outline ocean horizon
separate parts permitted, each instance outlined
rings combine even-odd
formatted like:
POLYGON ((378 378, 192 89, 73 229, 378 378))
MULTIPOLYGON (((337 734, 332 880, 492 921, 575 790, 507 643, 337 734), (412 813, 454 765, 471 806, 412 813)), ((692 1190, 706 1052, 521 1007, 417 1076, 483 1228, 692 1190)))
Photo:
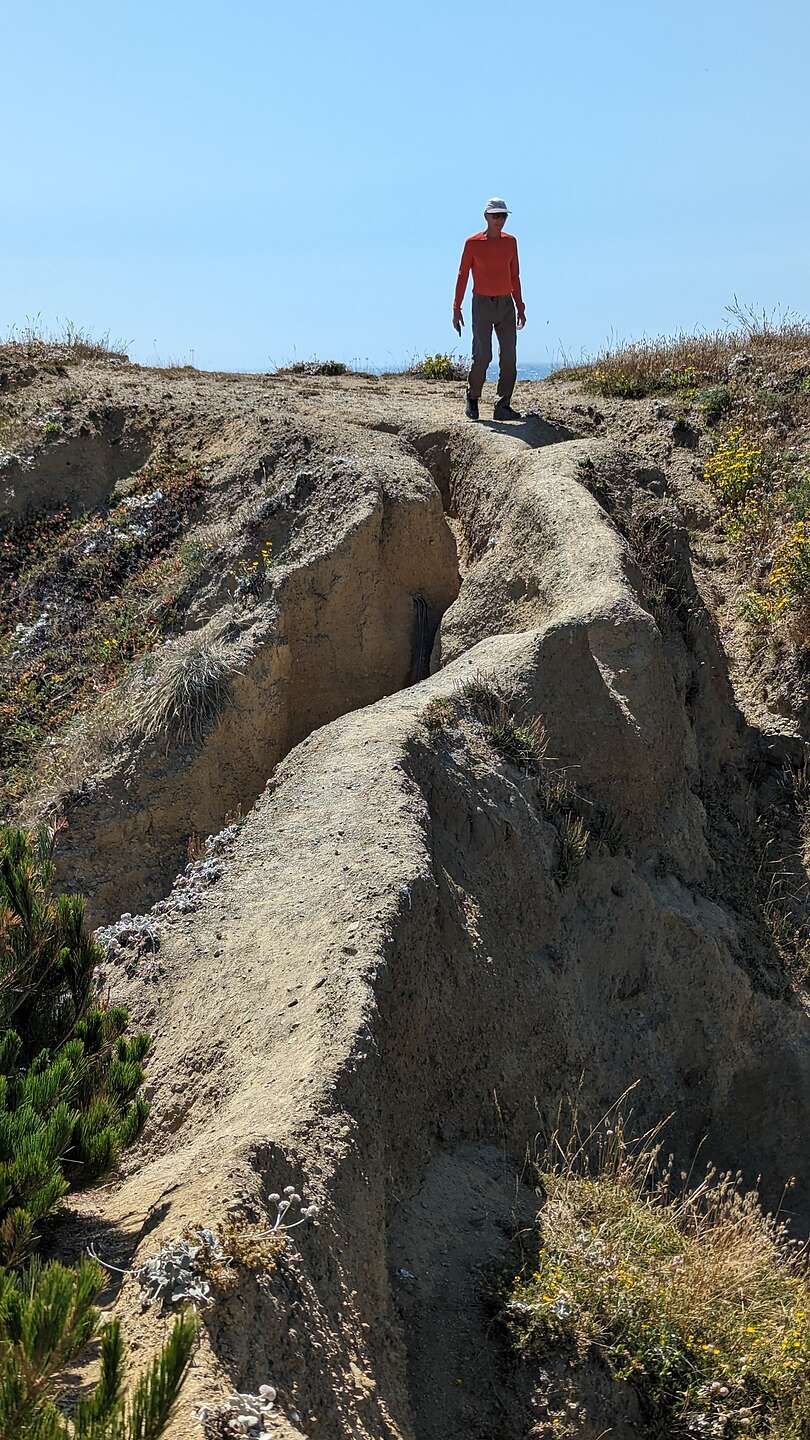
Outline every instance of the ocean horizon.
MULTIPOLYGON (((519 362, 517 369, 518 380, 538 380, 547 377, 561 362, 519 362)), ((358 360, 351 360, 350 367, 356 370, 364 370, 368 373, 375 374, 407 373, 412 362, 404 362, 400 365, 392 366, 390 362, 384 365, 372 364, 358 360)), ((487 381, 496 380, 498 375, 498 363, 496 357, 489 367, 487 373, 487 381)))
MULTIPOLYGON (((545 378, 558 366, 549 362, 528 363, 524 364, 518 362, 517 373, 519 380, 537 380, 545 378)), ((497 364, 488 367, 487 379, 497 378, 497 364)))

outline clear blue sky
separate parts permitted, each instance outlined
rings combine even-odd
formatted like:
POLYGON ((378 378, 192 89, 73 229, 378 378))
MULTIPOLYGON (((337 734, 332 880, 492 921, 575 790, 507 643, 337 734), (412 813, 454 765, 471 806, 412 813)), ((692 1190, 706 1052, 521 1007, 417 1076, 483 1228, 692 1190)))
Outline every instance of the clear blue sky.
POLYGON ((0 330, 40 313, 47 324, 61 317, 126 340, 135 359, 192 360, 201 367, 258 369, 314 355, 385 364, 457 345, 450 324, 452 290, 463 237, 479 227, 483 202, 492 192, 506 196, 519 241, 528 317, 521 358, 538 361, 564 350, 574 359, 611 337, 719 324, 733 294, 760 307, 810 312, 807 87, 810 17, 804 0, 643 3, 423 0, 394 5, 364 0, 229 0, 74 1, 0 5, 3 149, 0 243, 0 330))

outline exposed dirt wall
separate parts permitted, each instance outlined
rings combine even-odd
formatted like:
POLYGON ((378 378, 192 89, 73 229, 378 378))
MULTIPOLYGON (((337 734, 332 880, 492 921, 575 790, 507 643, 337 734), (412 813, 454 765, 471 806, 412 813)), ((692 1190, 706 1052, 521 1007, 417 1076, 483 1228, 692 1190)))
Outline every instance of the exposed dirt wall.
MULTIPOLYGON (((441 1412, 458 1428, 470 1413, 412 1390, 427 1352, 443 1374, 459 1350, 460 1336, 428 1302, 438 1282, 432 1273, 407 1282, 427 1305, 408 1305, 399 1274, 414 1222, 399 1219, 398 1201, 418 1192, 438 1155, 458 1156, 458 1175, 478 1173, 466 1147, 499 1144, 518 1168, 532 1137, 579 1081, 585 1113, 597 1114, 637 1080, 633 1109, 642 1127, 673 1111, 672 1148, 687 1165, 704 1135, 706 1156, 764 1177, 768 1200, 796 1173, 796 1214, 808 1211, 806 1155, 810 1054, 805 1014, 757 988, 741 962, 750 923, 715 894, 704 812, 687 759, 692 725, 659 628, 635 591, 633 556, 571 472, 582 451, 563 443, 540 454, 508 452, 512 508, 504 507, 495 546, 471 562, 441 629, 460 651, 427 680, 320 728, 290 752, 241 831, 226 872, 198 914, 163 937, 164 975, 150 996, 121 984, 159 1038, 153 1069, 155 1111, 145 1161, 108 1204, 108 1215, 144 1215, 172 1185, 171 1208, 147 1241, 150 1249, 189 1218, 211 1219, 227 1194, 261 1195, 290 1181, 315 1193, 324 1207, 321 1230, 304 1235, 277 1282, 253 1294, 247 1331, 225 1310, 213 1314, 198 1385, 280 1383, 279 1435, 433 1436, 441 1412), (597 844, 572 874, 561 870, 563 834, 536 781, 498 758, 475 716, 463 711, 439 730, 425 726, 425 708, 434 697, 453 697, 472 674, 504 687, 522 715, 544 717, 554 758, 575 770, 577 789, 620 821, 623 839, 613 854, 597 844), (510 608, 509 567, 525 582, 537 534, 566 547, 580 534, 600 589, 546 583, 535 614, 510 608), (300 1310, 290 1339, 291 1296, 300 1310)), ((418 1253, 432 1255, 437 1219, 426 1213, 418 1253)), ((521 1435, 519 1404, 501 1433, 521 1435)), ((478 463, 495 463, 487 440, 478 463)))
MULTIPOLYGON (((346 468, 311 485, 305 514, 311 525, 305 546, 288 534, 262 593, 237 606, 227 601, 193 637, 194 646, 218 643, 228 649, 233 674, 230 701, 201 744, 178 746, 169 736, 148 742, 134 733, 101 773, 65 804, 69 824, 59 866, 64 882, 88 894, 93 921, 100 923, 151 904, 163 895, 186 860, 189 837, 217 832, 229 812, 252 805, 280 758, 303 737, 342 713, 404 687, 412 679, 417 637, 417 601, 423 602, 431 632, 458 589, 456 549, 436 491, 422 470, 404 459, 386 476, 346 468)), ((150 681, 146 670, 133 687, 133 704, 150 681)), ((179 652, 189 647, 183 639, 173 643, 179 652)))
MULTIPOLYGON (((127 1271, 190 1224, 212 1224, 235 1212, 267 1226, 274 1194, 290 1184, 321 1205, 320 1224, 299 1227, 274 1269, 249 1272, 204 1314, 203 1337, 172 1435, 195 1434, 193 1407, 237 1389, 277 1386, 274 1434, 335 1440, 524 1440, 533 1395, 492 1332, 483 1299, 481 1268, 507 1255, 511 1236, 533 1211, 524 1157, 562 1099, 577 1088, 584 1117, 596 1117, 630 1085, 639 1127, 672 1115, 668 1134, 677 1162, 688 1166, 696 1153, 762 1181, 769 1202, 795 1174, 790 1206, 797 1226, 810 1219, 810 1034, 806 1013, 779 968, 756 889, 757 793, 751 775, 763 738, 737 711, 718 638, 697 592, 679 519, 663 502, 659 474, 610 448, 600 416, 575 407, 552 423, 469 427, 458 418, 457 389, 352 378, 331 387, 254 379, 218 390, 228 446, 242 425, 239 465, 219 477, 218 503, 243 507, 227 555, 249 560, 271 538, 274 558, 265 587, 238 600, 208 571, 189 628, 168 647, 215 641, 233 658, 231 700, 200 743, 183 748, 142 742, 132 727, 105 769, 67 802, 63 873, 90 895, 95 919, 145 906, 172 882, 190 832, 214 830, 238 803, 245 813, 216 877, 187 913, 153 911, 153 951, 108 960, 110 990, 153 1035, 150 1126, 118 1183, 83 1200, 72 1243, 101 1233, 104 1256, 127 1271), (516 721, 545 727, 544 763, 520 768, 503 757, 462 687, 474 676, 506 698, 516 721), (271 424, 277 425, 278 487, 257 496, 271 424), (550 778, 563 771, 577 804, 550 803, 550 778), (638 514, 663 540, 653 554, 638 514), (418 676, 437 625, 429 676, 418 676)), ((584 1436, 633 1433, 633 1397, 608 1395, 595 1374, 584 1436)), ((113 1300, 143 1354, 165 1329, 128 1272, 113 1300)), ((214 383, 182 377, 187 404, 214 383)))

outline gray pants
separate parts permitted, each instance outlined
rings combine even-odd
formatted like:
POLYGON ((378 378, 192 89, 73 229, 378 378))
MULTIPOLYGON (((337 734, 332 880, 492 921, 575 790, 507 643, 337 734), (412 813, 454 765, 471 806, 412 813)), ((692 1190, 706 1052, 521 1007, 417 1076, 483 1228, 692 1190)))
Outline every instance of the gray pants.
POLYGON ((499 347, 499 376, 497 390, 498 396, 509 403, 516 381, 516 312, 512 295, 488 296, 473 293, 472 304, 472 362, 468 378, 468 395, 477 400, 481 394, 488 366, 492 357, 492 329, 497 333, 499 347))

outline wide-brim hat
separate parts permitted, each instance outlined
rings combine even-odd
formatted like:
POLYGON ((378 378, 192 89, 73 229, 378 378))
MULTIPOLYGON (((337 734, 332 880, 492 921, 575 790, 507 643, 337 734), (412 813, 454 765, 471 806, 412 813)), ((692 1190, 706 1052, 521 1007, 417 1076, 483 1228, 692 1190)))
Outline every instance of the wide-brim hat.
POLYGON ((510 212, 504 200, 499 197, 493 197, 488 200, 485 207, 485 213, 500 214, 508 215, 510 212))

